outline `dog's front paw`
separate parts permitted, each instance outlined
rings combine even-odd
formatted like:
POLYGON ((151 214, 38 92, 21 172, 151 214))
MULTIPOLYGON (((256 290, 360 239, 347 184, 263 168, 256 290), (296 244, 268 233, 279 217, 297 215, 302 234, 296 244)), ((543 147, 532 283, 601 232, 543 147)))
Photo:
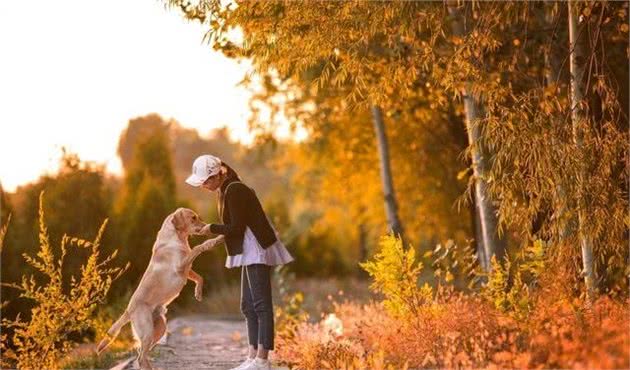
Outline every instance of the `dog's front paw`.
POLYGON ((211 240, 213 241, 214 245, 217 245, 224 242, 225 238, 225 236, 224 235, 220 235, 212 239, 211 240))
POLYGON ((221 235, 220 236, 210 239, 207 240, 203 243, 206 248, 209 249, 213 248, 224 241, 224 237, 225 236, 221 235))
POLYGON ((200 288, 196 288, 195 291, 195 299, 200 302, 202 301, 202 289, 200 288))

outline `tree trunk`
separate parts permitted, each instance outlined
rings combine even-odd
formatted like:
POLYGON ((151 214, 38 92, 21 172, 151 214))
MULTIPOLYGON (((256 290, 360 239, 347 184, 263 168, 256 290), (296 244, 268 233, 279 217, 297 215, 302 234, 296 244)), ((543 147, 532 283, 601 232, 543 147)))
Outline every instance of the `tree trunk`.
MULTIPOLYGON (((467 204, 470 218, 471 231, 476 244, 473 244, 474 251, 478 261, 484 271, 488 271, 488 266, 486 264, 485 250, 481 241, 482 234, 481 231, 479 217, 476 207, 475 195, 472 195, 470 204, 467 204)), ((449 130, 455 143, 460 152, 462 152, 468 147, 468 137, 464 122, 456 115, 454 101, 449 102, 448 112, 449 130)), ((468 164, 469 168, 472 164, 468 164)))
POLYGON ((470 209, 474 233, 474 239, 477 243, 477 249, 476 253, 479 263, 484 271, 489 271, 491 267, 488 262, 490 260, 486 257, 486 253, 482 239, 481 223, 479 217, 479 213, 476 207, 476 200, 474 195, 472 198, 472 206, 470 209))
POLYGON ((392 233, 403 240, 403 245, 406 245, 404 241, 403 229, 399 219, 393 184, 390 166, 390 162, 388 144, 382 115, 381 108, 377 106, 372 106, 371 110, 379 154, 381 175, 385 204, 387 222, 392 233))
MULTIPOLYGON (((558 228, 557 231, 558 239, 561 245, 565 244, 571 233, 572 225, 569 209, 569 200, 566 195, 565 186, 562 181, 556 185, 556 192, 553 206, 557 207, 554 211, 554 218, 558 228)), ((554 87, 557 93, 560 93, 561 86, 560 82, 562 77, 561 66, 560 44, 558 41, 558 35, 552 33, 552 39, 548 48, 545 52, 545 79, 547 87, 554 87)), ((554 24, 553 7, 558 5, 556 3, 546 4, 543 8, 546 28, 550 30, 558 30, 562 28, 554 24)), ((552 147, 557 148, 560 144, 557 137, 553 134, 552 139, 552 147)), ((552 124, 560 124, 562 117, 557 116, 552 120, 552 124)))
MULTIPOLYGON (((489 156, 485 151, 481 142, 481 128, 475 123, 480 117, 480 106, 470 94, 470 89, 467 85, 462 92, 464 104, 466 125, 468 136, 468 142, 471 147, 473 173, 474 179, 474 191, 476 210, 478 217, 481 234, 481 239, 477 241, 484 252, 485 261, 480 264, 485 267, 486 271, 490 271, 492 257, 496 256, 499 261, 503 258, 505 250, 503 243, 498 236, 496 210, 488 195, 487 183, 484 177, 489 167, 489 156)), ((448 6, 449 13, 453 18, 452 26, 454 35, 461 36, 465 35, 463 14, 456 1, 449 1, 448 6)))
POLYGON ((360 223, 358 227, 359 260, 363 262, 367 260, 367 232, 366 227, 364 223, 360 223))
MULTIPOLYGON (((363 263, 367 260, 368 256, 367 243, 367 228, 364 222, 360 222, 358 226, 358 240, 359 258, 359 262, 363 263)), ((367 276, 365 270, 357 264, 358 270, 357 268, 357 273, 359 277, 363 277, 367 276)))
MULTIPOLYGON (((587 123, 586 114, 583 106, 585 78, 584 77, 586 58, 584 45, 585 35, 585 30, 578 26, 579 7, 571 0, 568 3, 568 14, 570 50, 571 100, 571 111, 573 138, 578 153, 583 152, 583 143, 584 127, 587 123)), ((583 262, 583 271, 588 298, 593 299, 595 288, 593 262, 593 246, 589 236, 585 231, 585 225, 586 219, 584 199, 584 188, 578 190, 578 209, 577 213, 578 217, 578 230, 583 262)), ((577 182, 585 185, 588 175, 584 161, 582 161, 579 176, 577 182)))

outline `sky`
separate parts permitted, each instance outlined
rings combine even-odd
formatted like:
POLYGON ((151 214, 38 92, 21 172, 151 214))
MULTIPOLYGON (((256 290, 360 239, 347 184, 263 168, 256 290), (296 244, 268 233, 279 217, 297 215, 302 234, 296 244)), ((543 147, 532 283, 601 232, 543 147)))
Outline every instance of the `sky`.
POLYGON ((0 182, 4 190, 12 192, 19 185, 34 181, 43 173, 56 172, 62 146, 79 155, 81 159, 104 163, 108 171, 120 174, 121 166, 116 151, 119 135, 131 118, 155 112, 167 119, 174 118, 184 126, 198 129, 201 135, 206 135, 215 127, 228 126, 234 139, 245 142, 252 140, 247 129, 249 91, 236 85, 250 69, 249 63, 230 60, 202 42, 204 30, 200 25, 186 21, 175 10, 166 10, 160 0, 118 0, 98 1, 35 0, 31 1, 0 1, 0 182))

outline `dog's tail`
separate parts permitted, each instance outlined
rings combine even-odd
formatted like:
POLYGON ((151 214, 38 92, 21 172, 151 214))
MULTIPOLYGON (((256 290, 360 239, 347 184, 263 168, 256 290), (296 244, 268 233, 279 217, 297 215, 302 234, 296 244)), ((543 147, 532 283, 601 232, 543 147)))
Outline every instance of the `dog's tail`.
POLYGON ((130 320, 130 316, 127 309, 113 325, 108 329, 106 336, 98 345, 96 351, 98 356, 102 353, 118 335, 122 327, 127 324, 130 320))

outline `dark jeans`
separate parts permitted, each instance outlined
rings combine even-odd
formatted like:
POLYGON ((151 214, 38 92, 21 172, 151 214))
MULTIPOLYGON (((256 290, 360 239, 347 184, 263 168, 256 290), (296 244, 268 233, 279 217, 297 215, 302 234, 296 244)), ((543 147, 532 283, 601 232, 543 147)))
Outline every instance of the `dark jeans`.
POLYGON ((263 264, 254 264, 247 266, 243 266, 242 271, 241 298, 241 310, 246 319, 248 334, 249 344, 258 350, 258 343, 266 350, 274 350, 274 319, 271 284, 271 267, 263 264))

